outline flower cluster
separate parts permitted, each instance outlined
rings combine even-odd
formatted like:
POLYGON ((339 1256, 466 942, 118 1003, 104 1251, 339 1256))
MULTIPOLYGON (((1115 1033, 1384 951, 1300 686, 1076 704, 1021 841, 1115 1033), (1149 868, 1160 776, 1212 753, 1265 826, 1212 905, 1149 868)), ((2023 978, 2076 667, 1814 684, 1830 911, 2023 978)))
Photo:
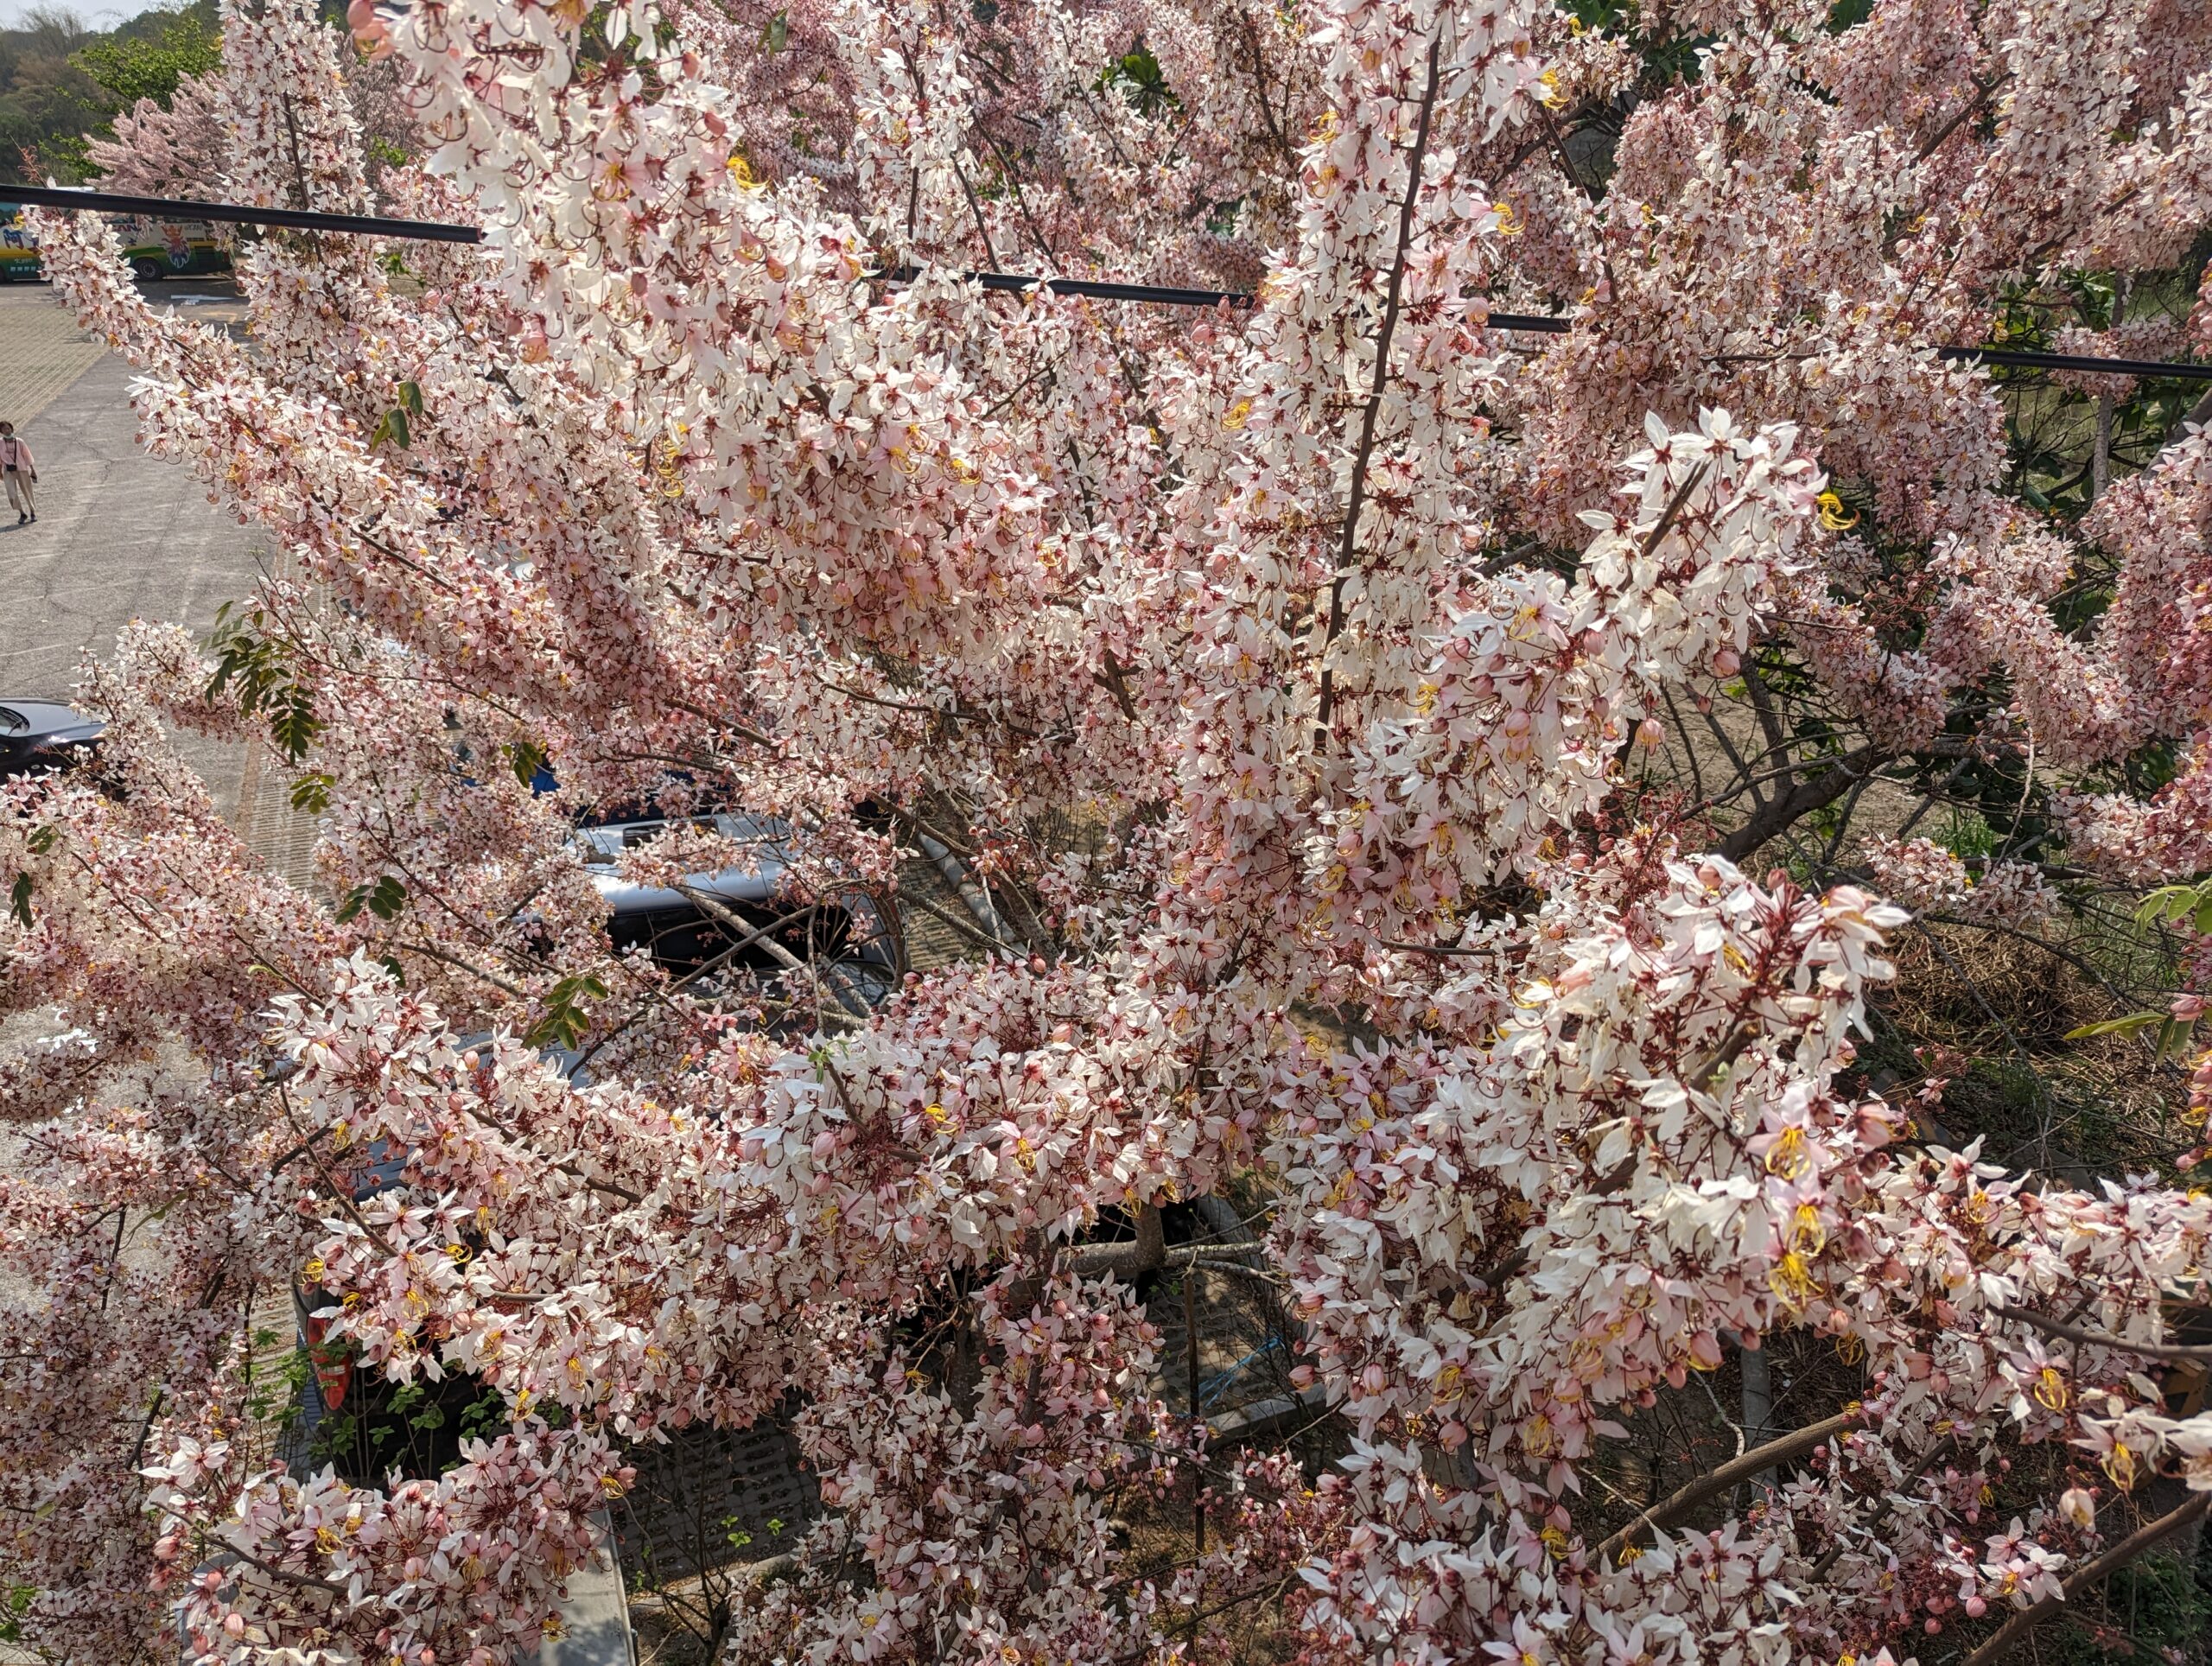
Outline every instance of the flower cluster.
POLYGON ((2001 925, 2027 925, 2050 913, 2057 895, 2037 868, 2025 863, 2003 862, 1987 865, 1979 878, 1957 855, 1924 837, 1907 840, 1870 839, 1865 853, 1874 882, 1885 894, 1915 909, 2001 925))

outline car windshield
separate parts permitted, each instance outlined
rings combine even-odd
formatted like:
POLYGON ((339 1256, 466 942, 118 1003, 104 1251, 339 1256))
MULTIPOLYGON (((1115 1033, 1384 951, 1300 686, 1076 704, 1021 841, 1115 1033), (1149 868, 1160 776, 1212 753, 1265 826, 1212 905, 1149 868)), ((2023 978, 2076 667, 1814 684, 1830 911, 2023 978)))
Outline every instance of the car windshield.
POLYGON ((29 727, 29 720, 19 711, 0 704, 0 734, 20 734, 27 732, 29 727))

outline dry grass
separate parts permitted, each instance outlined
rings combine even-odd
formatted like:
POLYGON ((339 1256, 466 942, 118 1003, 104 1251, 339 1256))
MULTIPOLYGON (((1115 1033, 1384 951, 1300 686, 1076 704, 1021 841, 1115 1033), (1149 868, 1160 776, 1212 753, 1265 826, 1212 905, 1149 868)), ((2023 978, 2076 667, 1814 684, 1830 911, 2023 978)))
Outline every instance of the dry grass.
POLYGON ((1901 932, 1892 949, 1899 976, 1875 1006, 1876 1041, 1863 1062, 1872 1085, 1913 1084, 1930 1072, 1947 1077, 1940 1133, 1957 1144, 1980 1136, 1991 1158, 2082 1180, 2096 1175, 2164 1170, 2190 1139, 2177 1114, 2184 1101, 2181 1072, 2140 1038, 2114 1035, 2069 1040, 2070 1032, 2158 1001, 2139 965, 2118 964, 2126 984, 2104 970, 2134 945, 2101 942, 2094 929, 2077 929, 2053 941, 2088 970, 2033 940, 1964 926, 1926 925, 1901 932))

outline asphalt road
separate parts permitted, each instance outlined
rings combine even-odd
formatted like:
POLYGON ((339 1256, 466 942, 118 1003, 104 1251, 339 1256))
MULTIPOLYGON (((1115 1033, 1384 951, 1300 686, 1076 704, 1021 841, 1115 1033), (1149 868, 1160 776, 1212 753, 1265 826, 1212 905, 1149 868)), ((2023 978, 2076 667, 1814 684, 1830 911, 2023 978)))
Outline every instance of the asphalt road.
MULTIPOLYGON (((185 468, 153 459, 138 444, 127 390, 133 372, 124 360, 86 341, 41 284, 0 289, 0 416, 13 421, 39 461, 38 522, 20 527, 0 499, 0 696, 67 697, 84 652, 105 652, 131 619, 179 622, 204 633, 221 604, 249 594, 268 543, 207 502, 205 489, 185 468)), ((220 812, 235 814, 245 759, 242 748, 181 734, 178 750, 207 779, 220 812)), ((187 280, 155 288, 156 300, 218 293, 221 286, 187 280)), ((194 307, 211 320, 228 318, 236 307, 194 307)))

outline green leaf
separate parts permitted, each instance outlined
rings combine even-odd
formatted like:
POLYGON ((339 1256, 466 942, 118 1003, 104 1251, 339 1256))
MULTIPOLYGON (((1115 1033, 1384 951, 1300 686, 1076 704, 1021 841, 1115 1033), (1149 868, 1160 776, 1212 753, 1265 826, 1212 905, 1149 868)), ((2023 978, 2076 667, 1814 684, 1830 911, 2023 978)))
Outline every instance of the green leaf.
POLYGON ((232 693, 242 714, 269 711, 271 739, 289 761, 298 762, 320 729, 310 691, 289 676, 289 647, 279 639, 261 633, 266 617, 258 608, 239 617, 226 603, 207 642, 218 658, 204 695, 211 703, 232 693))
MULTIPOLYGON (((421 391, 418 383, 410 380, 398 384, 398 393, 401 404, 408 412, 419 418, 423 414, 423 407, 421 391)), ((403 431, 402 443, 405 444, 406 441, 403 431)))
POLYGON ((320 814, 327 810, 335 778, 327 773, 311 773, 299 778, 290 789, 289 800, 294 810, 312 814, 320 814))
POLYGON ((585 1001, 604 999, 607 989, 598 977, 587 974, 562 979, 549 994, 545 1013, 524 1038, 531 1046, 541 1047, 556 1042, 563 1046, 574 1047, 589 1028, 589 1014, 585 1001))
POLYGON ((210 703, 222 696, 228 687, 236 684, 240 710, 249 713, 261 708, 271 690, 287 682, 284 650, 276 640, 257 633, 263 616, 257 610, 243 621, 229 618, 227 603, 207 644, 218 655, 217 664, 205 691, 210 703))
POLYGON ((406 893, 404 884, 396 877, 385 874, 372 884, 365 883, 352 887, 341 903, 334 916, 340 924, 346 923, 356 918, 365 906, 378 918, 387 921, 396 917, 404 906, 406 893))
POLYGON ((33 882, 29 873, 18 873, 10 889, 10 912, 28 929, 33 923, 29 902, 33 889, 33 882))
POLYGON ((52 825, 45 825, 35 829, 27 840, 28 848, 35 854, 46 855, 54 849, 60 839, 60 829, 52 825))
POLYGON ((314 710, 310 694, 302 688, 292 684, 273 705, 270 723, 270 736, 288 760, 296 763, 303 757, 321 728, 314 710))
POLYGON ((372 447, 391 442, 405 450, 411 442, 406 411, 395 408, 385 412, 377 423, 371 436, 372 447))
POLYGON ((2067 1032, 2063 1039, 2070 1041, 2111 1034, 2132 1033, 2154 1025, 2159 1025, 2171 1021, 2166 1014, 2157 1012, 2141 1012, 2120 1017, 2085 1025, 2067 1032))
POLYGON ((1163 71, 1153 52, 1140 39, 1132 50, 1108 67, 1100 77, 1100 86, 1117 87, 1128 102, 1141 114, 1149 118, 1179 102, 1165 80, 1163 71))
POLYGON ((788 39, 788 18, 786 10, 779 10, 768 22, 763 33, 763 43, 767 52, 776 54, 785 50, 788 39))
POLYGON ((404 886, 396 877, 386 875, 379 880, 366 899, 366 904, 371 912, 378 918, 388 921, 395 918, 404 906, 406 893, 404 886))
POLYGON ((2155 922, 2171 924, 2187 917, 2212 898, 2212 887, 2171 886, 2158 888, 2147 894, 2137 910, 2135 919, 2138 925, 2147 925, 2155 922))
POLYGON ((539 770, 546 766, 550 756, 541 744, 532 740, 525 739, 508 744, 504 749, 508 756, 514 775, 524 785, 529 785, 539 770))

